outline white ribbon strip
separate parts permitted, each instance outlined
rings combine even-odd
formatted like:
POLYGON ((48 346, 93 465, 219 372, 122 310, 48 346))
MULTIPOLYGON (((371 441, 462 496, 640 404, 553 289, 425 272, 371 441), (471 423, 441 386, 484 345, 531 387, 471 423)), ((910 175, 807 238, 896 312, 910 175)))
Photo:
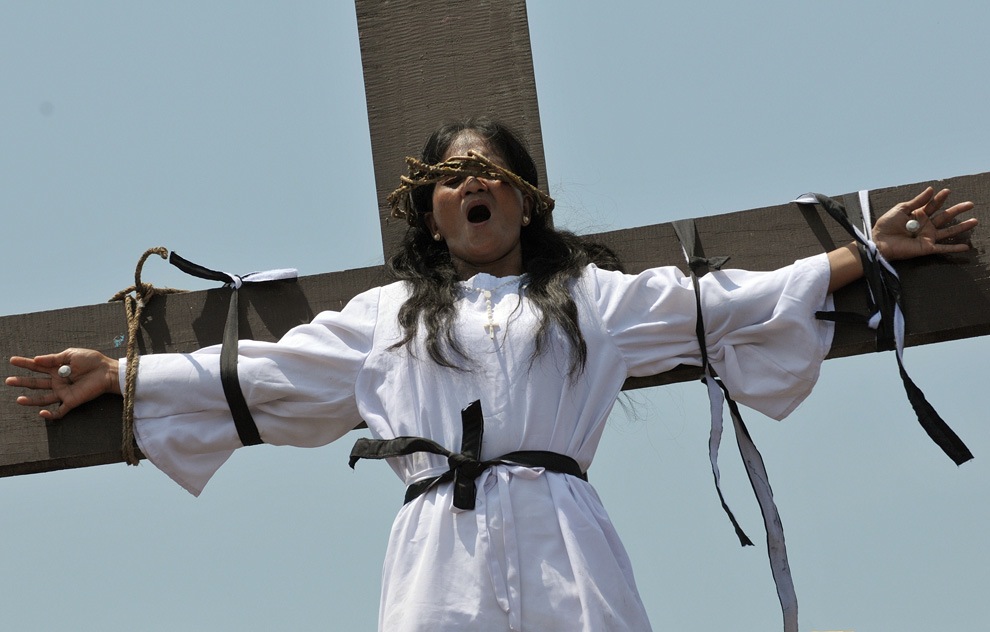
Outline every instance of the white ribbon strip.
POLYGON ((225 272, 223 272, 233 279, 233 288, 238 289, 245 283, 254 283, 281 280, 286 280, 298 278, 298 271, 294 268, 284 268, 282 269, 276 269, 252 272, 244 275, 237 275, 225 272))
MULTIPOLYGON (((898 274, 888 261, 881 254, 872 239, 872 228, 873 224, 868 190, 859 190, 858 195, 862 213, 865 234, 864 239, 873 258, 887 269, 893 277, 899 280, 898 274)), ((903 363, 903 355, 905 331, 905 323, 903 313, 899 304, 895 303, 894 308, 894 332, 896 351, 899 358, 903 363)), ((874 329, 878 328, 881 317, 879 310, 871 316, 869 326, 874 329)))
MULTIPOLYGON (((475 482, 477 489, 475 512, 482 553, 487 560, 496 600, 503 611, 508 615, 510 632, 521 632, 521 595, 520 556, 516 525, 512 508, 509 486, 513 477, 535 480, 544 474, 546 468, 504 464, 499 464, 488 468, 475 482)), ((460 511, 452 506, 450 511, 460 511)))
MULTIPOLYGON (((749 478, 764 521, 770 564, 782 611, 784 632, 798 632, 798 604, 788 561, 782 524, 774 500, 763 460, 744 427, 742 420, 730 411, 738 448, 749 478)), ((711 432, 709 442, 710 460, 717 490, 724 507, 728 511, 720 486, 720 471, 718 465, 718 453, 724 429, 723 413, 725 405, 725 394, 717 383, 709 362, 703 369, 706 376, 704 382, 708 390, 711 416, 711 432)), ((683 242, 681 248, 686 260, 690 260, 683 242)), ((813 197, 811 203, 818 202, 813 197)), ((700 284, 695 286, 700 292, 700 284)))
MULTIPOLYGON (((869 190, 860 190, 858 194, 863 222, 863 230, 858 229, 855 224, 850 223, 858 238, 865 246, 871 259, 881 264, 895 278, 899 279, 897 272, 881 254, 872 238, 872 218, 869 199, 869 190)), ((896 350, 899 358, 903 359, 903 355, 905 328, 904 317, 899 305, 895 304, 893 324, 896 350)), ((817 205, 819 200, 809 193, 796 198, 794 202, 801 204, 817 205)), ((881 318, 879 310, 871 315, 868 325, 871 329, 878 329, 881 318)), ((878 303, 877 297, 873 296, 874 301, 878 303)))

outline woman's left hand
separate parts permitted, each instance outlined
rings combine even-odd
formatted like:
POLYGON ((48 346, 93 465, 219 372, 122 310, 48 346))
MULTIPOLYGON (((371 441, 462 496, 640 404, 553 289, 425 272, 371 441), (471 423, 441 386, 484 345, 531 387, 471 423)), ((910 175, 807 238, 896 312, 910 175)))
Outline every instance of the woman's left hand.
POLYGON ((928 187, 912 200, 897 204, 878 219, 873 229, 873 239, 883 257, 890 261, 917 257, 931 254, 965 252, 970 246, 966 243, 943 243, 948 240, 974 228, 978 223, 976 217, 953 223, 957 216, 973 209, 975 205, 969 201, 958 203, 944 210, 940 210, 950 193, 947 188, 935 193, 933 187, 928 187), (915 234, 909 231, 907 225, 911 219, 918 221, 919 227, 915 234))
POLYGON ((76 407, 106 393, 121 394, 118 375, 119 363, 95 350, 71 348, 59 353, 36 356, 32 358, 16 356, 10 358, 10 365, 34 372, 33 376, 11 376, 6 378, 5 385, 29 389, 28 394, 17 397, 16 402, 21 405, 40 408, 39 415, 46 420, 59 420, 76 407))

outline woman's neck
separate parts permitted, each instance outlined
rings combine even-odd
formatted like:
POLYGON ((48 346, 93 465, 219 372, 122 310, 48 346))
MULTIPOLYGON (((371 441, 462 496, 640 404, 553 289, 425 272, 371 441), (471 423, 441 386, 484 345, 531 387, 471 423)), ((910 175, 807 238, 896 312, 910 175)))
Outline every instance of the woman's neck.
POLYGON ((480 273, 485 273, 495 277, 520 276, 524 271, 521 254, 517 252, 491 262, 477 264, 460 259, 452 255, 451 259, 455 270, 460 280, 467 280, 480 273))

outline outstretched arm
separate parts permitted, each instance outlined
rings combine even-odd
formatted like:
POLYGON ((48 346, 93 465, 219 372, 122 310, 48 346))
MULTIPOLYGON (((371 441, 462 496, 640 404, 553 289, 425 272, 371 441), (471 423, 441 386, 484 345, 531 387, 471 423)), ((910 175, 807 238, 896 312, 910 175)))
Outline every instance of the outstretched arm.
POLYGON ((107 393, 121 394, 118 374, 119 362, 93 350, 72 348, 58 353, 29 358, 16 356, 10 358, 11 365, 35 372, 36 376, 12 376, 6 378, 5 383, 10 386, 32 389, 32 394, 17 397, 17 403, 26 406, 42 407, 39 413, 41 417, 51 420, 60 419, 72 409, 107 393), (63 366, 69 366, 67 377, 60 374, 59 369, 63 366), (45 407, 57 405, 54 410, 45 407))
MULTIPOLYGON (((947 188, 935 193, 933 188, 928 187, 913 199, 896 205, 877 220, 873 230, 873 239, 883 257, 889 261, 912 258, 932 254, 962 252, 969 249, 969 244, 942 243, 974 228, 979 221, 974 217, 952 224, 956 217, 973 209, 974 203, 967 201, 956 204, 943 211, 940 210, 950 193, 947 188), (907 222, 913 219, 919 223, 919 230, 913 234, 907 229, 907 222)), ((828 253, 831 272, 829 292, 833 292, 860 278, 864 272, 858 249, 854 243, 828 253)))

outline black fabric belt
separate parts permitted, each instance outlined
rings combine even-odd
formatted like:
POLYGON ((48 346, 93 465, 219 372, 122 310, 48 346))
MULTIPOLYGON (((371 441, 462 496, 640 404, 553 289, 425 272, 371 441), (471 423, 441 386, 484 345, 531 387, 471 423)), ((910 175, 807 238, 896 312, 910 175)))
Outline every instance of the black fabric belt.
POLYGON ((463 510, 474 510, 476 502, 476 480, 486 469, 499 464, 512 464, 530 467, 541 467, 551 471, 567 474, 586 480, 587 475, 572 457, 549 451, 515 451, 490 460, 480 460, 484 426, 483 415, 480 400, 476 400, 461 411, 462 423, 462 437, 461 452, 453 453, 434 441, 420 437, 403 436, 392 439, 358 439, 351 452, 349 464, 352 469, 359 459, 382 459, 425 452, 447 457, 449 470, 441 475, 415 482, 407 487, 404 503, 408 503, 437 485, 452 481, 454 485, 453 506, 463 510))

